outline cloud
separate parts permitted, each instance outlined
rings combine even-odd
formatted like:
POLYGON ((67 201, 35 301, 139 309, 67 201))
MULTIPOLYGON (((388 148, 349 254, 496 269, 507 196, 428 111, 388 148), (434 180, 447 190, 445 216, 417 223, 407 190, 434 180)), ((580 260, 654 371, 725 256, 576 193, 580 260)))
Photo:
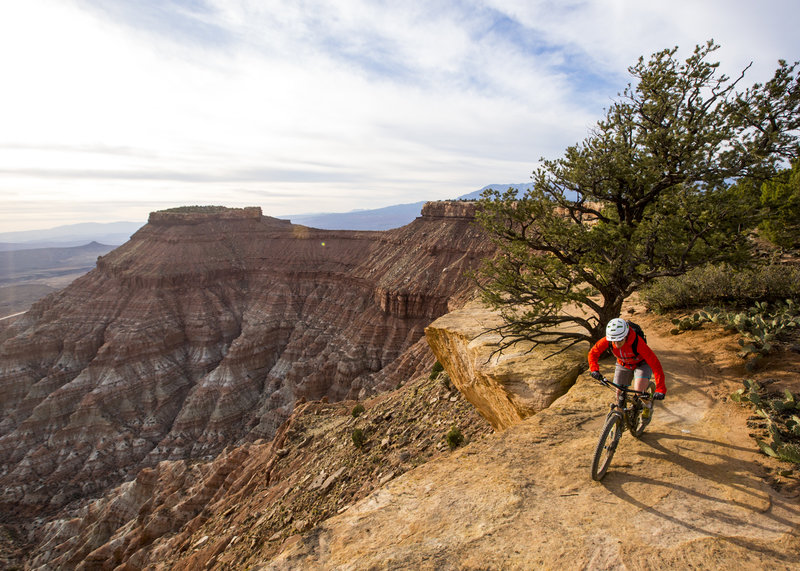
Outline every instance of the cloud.
MULTIPOLYGON (((525 182, 540 157, 558 157, 565 147, 582 139, 612 98, 629 80, 625 70, 640 56, 677 44, 686 49, 713 36, 723 45, 719 58, 735 71, 754 59, 753 80, 767 78, 777 59, 797 53, 798 41, 789 27, 800 11, 790 1, 776 1, 767 15, 745 1, 675 2, 466 0, 391 3, 357 0, 279 2, 275 0, 29 0, 0 6, 0 64, 5 76, 0 111, 0 190, 3 197, 23 194, 85 205, 93 202, 155 204, 164 202, 259 204, 267 213, 354 209, 457 196, 499 180, 525 182)), ((0 216, 3 227, 17 221, 0 216)))

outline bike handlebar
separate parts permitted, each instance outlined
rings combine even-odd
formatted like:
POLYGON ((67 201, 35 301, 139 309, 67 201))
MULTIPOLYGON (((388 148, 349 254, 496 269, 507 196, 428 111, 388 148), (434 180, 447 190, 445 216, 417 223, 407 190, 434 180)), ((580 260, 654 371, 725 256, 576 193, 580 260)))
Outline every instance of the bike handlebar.
POLYGON ((643 397, 650 398, 651 395, 646 392, 635 390, 630 388, 626 386, 619 385, 608 379, 603 376, 602 380, 595 379, 598 383, 609 388, 613 388, 617 389, 626 393, 631 393, 638 396, 643 397))

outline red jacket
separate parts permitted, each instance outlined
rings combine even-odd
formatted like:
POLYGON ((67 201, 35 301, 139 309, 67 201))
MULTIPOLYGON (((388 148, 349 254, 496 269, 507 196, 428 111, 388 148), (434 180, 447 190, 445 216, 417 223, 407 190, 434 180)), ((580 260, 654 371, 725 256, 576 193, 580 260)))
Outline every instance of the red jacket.
POLYGON ((637 336, 636 331, 630 330, 625 342, 621 348, 614 347, 605 337, 601 339, 593 346, 588 355, 590 371, 599 371, 598 361, 601 354, 611 345, 612 352, 615 356, 619 365, 632 370, 642 361, 646 362, 653 371, 656 388, 656 392, 667 394, 663 369, 655 354, 640 336, 635 353, 632 347, 637 336))

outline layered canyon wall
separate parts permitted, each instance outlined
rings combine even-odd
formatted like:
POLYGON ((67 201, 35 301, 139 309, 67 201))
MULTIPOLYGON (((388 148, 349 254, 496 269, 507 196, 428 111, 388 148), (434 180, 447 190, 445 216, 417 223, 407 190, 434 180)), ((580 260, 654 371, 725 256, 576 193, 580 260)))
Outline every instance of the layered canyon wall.
POLYGON ((299 399, 358 399, 388 388, 430 367, 434 360, 422 336, 426 324, 469 299, 472 286, 465 274, 490 252, 490 246, 472 220, 474 206, 468 203, 428 204, 419 219, 405 227, 385 232, 322 231, 263 216, 259 209, 231 209, 212 214, 173 212, 158 213, 124 245, 98 260, 97 267, 65 289, 44 299, 0 332, 0 466, 1 512, 8 521, 54 512, 73 501, 96 495, 160 461, 215 457, 227 444, 271 438, 299 399))

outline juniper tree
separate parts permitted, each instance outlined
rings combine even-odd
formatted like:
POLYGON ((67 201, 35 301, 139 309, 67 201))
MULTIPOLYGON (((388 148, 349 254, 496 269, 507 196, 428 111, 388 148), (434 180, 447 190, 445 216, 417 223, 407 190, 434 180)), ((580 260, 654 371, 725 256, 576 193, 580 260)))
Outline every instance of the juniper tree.
POLYGON ((658 277, 680 275, 701 264, 718 261, 742 261, 747 255, 744 230, 754 223, 729 187, 744 176, 765 181, 783 161, 798 154, 797 136, 800 123, 800 79, 793 66, 781 60, 773 79, 740 92, 736 90, 747 68, 735 80, 723 75, 708 57, 719 47, 710 40, 683 62, 676 59, 677 48, 663 50, 629 68, 634 80, 616 99, 586 139, 555 160, 542 160, 532 176, 534 186, 520 197, 512 188, 503 193, 488 189, 481 198, 478 219, 498 246, 498 255, 485 263, 480 273, 483 299, 503 315, 504 346, 524 337, 537 344, 593 342, 603 335, 606 321, 619 315, 624 300, 640 287, 658 277))
POLYGON ((800 248, 800 161, 795 161, 790 169, 784 170, 773 179, 763 183, 760 189, 760 205, 767 210, 759 227, 767 238, 778 246, 795 249, 800 248))

